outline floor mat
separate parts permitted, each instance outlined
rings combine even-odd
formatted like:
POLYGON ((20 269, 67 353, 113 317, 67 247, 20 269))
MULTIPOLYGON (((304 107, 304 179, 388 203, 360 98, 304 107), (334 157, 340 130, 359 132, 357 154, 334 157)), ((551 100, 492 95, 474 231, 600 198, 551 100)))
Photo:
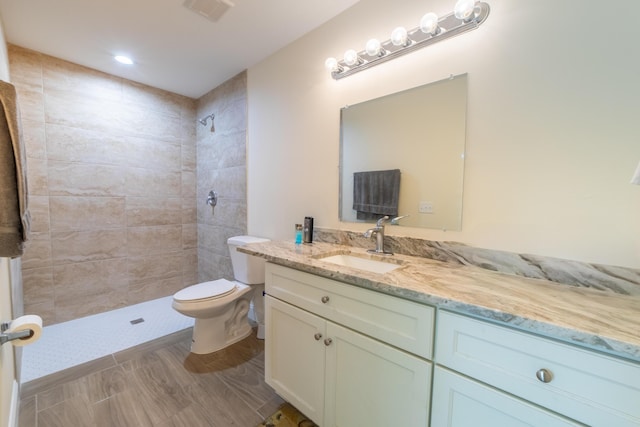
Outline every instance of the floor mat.
POLYGON ((269 417, 261 424, 257 427, 319 427, 288 403, 284 403, 276 412, 269 417))

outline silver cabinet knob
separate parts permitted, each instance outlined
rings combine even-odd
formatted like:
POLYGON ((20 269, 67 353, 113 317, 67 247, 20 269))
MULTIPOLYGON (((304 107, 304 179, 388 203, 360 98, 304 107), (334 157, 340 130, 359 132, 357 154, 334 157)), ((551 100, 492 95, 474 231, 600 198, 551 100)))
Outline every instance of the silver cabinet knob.
POLYGON ((330 299, 329 296, 323 296, 321 299, 322 303, 326 304, 327 303, 328 303, 330 299))
POLYGON ((332 342, 332 339, 330 338, 326 338, 324 341, 325 346, 329 346, 332 342))
POLYGON ((314 336, 315 340, 317 340, 317 341, 321 339, 322 338, 322 334, 320 333, 316 333, 314 336))
POLYGON ((536 376, 538 380, 544 383, 548 383, 552 381, 553 377, 553 376, 552 372, 548 370, 543 368, 544 369, 540 369, 536 372, 536 376))

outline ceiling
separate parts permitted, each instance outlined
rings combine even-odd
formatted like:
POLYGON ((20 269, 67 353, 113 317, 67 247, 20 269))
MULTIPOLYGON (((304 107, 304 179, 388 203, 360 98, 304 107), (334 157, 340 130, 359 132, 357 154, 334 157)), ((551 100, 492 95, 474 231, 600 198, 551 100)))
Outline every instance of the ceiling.
POLYGON ((183 6, 184 0, 0 0, 0 12, 7 42, 114 75, 193 98, 198 98, 240 72, 249 68, 356 3, 359 0, 232 0, 235 4, 215 23, 183 6), (128 66, 114 62, 113 55, 128 55, 136 62, 128 66))

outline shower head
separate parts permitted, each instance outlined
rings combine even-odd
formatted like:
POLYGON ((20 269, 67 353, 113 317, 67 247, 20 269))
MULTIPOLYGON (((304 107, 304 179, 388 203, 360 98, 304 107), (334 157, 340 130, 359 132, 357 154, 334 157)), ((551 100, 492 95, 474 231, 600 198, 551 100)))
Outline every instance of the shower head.
POLYGON ((213 132, 215 132, 214 120, 215 116, 214 114, 211 114, 197 121, 204 126, 206 126, 207 122, 207 119, 211 118, 211 127, 210 131, 213 132))

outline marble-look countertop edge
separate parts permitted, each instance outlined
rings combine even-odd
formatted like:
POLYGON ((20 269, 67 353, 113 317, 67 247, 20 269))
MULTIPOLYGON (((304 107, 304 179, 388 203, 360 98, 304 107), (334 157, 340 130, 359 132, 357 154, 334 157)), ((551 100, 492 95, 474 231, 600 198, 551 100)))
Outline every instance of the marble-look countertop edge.
POLYGON ((239 247, 240 251, 263 258, 274 263, 408 300, 467 315, 526 332, 532 333, 640 363, 640 299, 562 285, 544 280, 525 278, 485 270, 475 267, 454 265, 430 259, 399 255, 394 257, 405 263, 405 267, 383 275, 330 264, 322 261, 317 257, 332 253, 349 252, 363 252, 360 249, 328 243, 297 246, 290 242, 275 241, 239 247), (464 288, 467 292, 489 294, 488 298, 496 298, 496 304, 467 301, 454 295, 457 291, 448 291, 451 282, 441 285, 439 275, 448 275, 447 280, 464 283, 477 281, 480 285, 469 285, 464 288), (571 316, 580 317, 580 311, 567 309, 565 298, 571 298, 578 309, 586 301, 596 301, 599 307, 611 308, 609 315, 604 313, 601 321, 590 319, 581 319, 582 323, 573 320, 571 316), (626 339, 618 335, 624 335, 611 322, 617 319, 629 321, 629 316, 634 316, 635 331, 627 331, 626 339), (530 295, 548 293, 548 302, 540 304, 530 295), (528 316, 518 312, 518 307, 523 308, 521 304, 527 304, 528 316), (619 313, 612 320, 611 316, 613 312, 619 313), (620 301, 627 303, 620 308, 620 301), (488 288, 486 284, 499 286, 488 288))

